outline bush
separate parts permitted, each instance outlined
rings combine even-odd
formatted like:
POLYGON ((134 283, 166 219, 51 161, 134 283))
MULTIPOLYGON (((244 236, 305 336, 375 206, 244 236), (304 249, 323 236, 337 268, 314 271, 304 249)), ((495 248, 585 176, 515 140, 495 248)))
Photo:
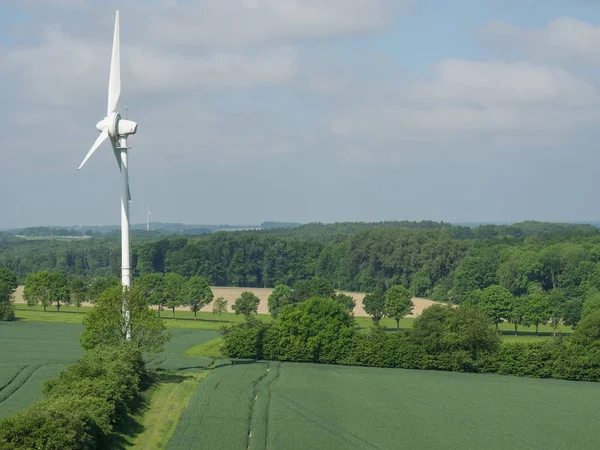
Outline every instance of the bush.
POLYGON ((343 305, 330 298, 314 297, 296 305, 289 305, 281 309, 278 320, 267 330, 264 340, 263 356, 268 359, 283 361, 299 361, 321 363, 336 363, 350 357, 354 333, 354 318, 343 305))
POLYGON ((235 358, 248 359, 262 359, 262 353, 264 334, 270 326, 265 324, 256 318, 250 317, 243 323, 230 327, 224 327, 220 330, 223 334, 223 340, 221 348, 223 355, 235 358))
POLYGON ((8 302, 4 303, 0 303, 0 321, 11 321, 15 319, 15 310, 14 306, 11 302, 8 302))

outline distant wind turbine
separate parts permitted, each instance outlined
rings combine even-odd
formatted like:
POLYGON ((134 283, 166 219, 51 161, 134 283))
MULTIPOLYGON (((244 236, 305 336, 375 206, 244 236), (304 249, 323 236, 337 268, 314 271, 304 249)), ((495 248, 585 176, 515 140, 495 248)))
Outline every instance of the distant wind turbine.
POLYGON ((146 215, 146 231, 150 231, 150 225, 149 216, 152 214, 150 210, 150 205, 148 205, 148 207, 146 215))
MULTIPOLYGON (((97 123, 96 127, 100 134, 80 165, 78 171, 106 139, 110 139, 121 174, 121 228, 122 250, 122 283, 124 287, 130 287, 131 283, 130 250, 129 202, 131 198, 128 177, 128 149, 127 138, 137 132, 138 123, 122 118, 116 110, 121 91, 120 64, 119 10, 116 14, 108 90, 108 104, 106 117, 97 123)), ((125 317, 126 339, 130 341, 131 337, 129 323, 130 315, 123 304, 123 312, 125 317)))

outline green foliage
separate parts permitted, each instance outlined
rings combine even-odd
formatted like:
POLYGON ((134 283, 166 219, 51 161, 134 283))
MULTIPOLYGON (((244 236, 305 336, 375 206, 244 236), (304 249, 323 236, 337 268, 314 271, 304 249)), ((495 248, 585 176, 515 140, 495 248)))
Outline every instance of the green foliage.
POLYGON ((29 306, 37 305, 41 303, 45 312, 50 303, 51 276, 48 271, 39 271, 28 276, 25 282, 23 296, 29 306))
POLYGON ((593 313, 600 310, 600 292, 590 296, 583 302, 581 314, 581 318, 583 319, 593 313))
POLYGON ((513 304, 512 296, 510 291, 503 287, 498 285, 493 285, 486 288, 482 291, 478 302, 475 306, 482 311, 493 320, 497 329, 499 323, 510 315, 511 308, 513 304))
POLYGON ((352 313, 356 304, 354 298, 350 295, 342 293, 338 293, 333 296, 333 300, 343 306, 348 312, 352 313))
POLYGON ((397 330, 399 330, 399 323, 402 318, 411 313, 414 306, 410 292, 402 286, 397 285, 390 288, 385 294, 385 299, 384 312, 386 316, 396 321, 397 325, 397 330))
POLYGON ((572 335, 571 340, 574 344, 586 347, 593 347, 600 348, 600 311, 598 310, 591 312, 583 318, 572 335))
POLYGON ((0 321, 10 321, 14 320, 15 316, 14 311, 14 305, 12 304, 11 293, 11 288, 4 282, 0 279, 0 321))
POLYGON ((385 293, 381 287, 377 287, 373 292, 366 295, 363 300, 363 305, 365 312, 371 316, 375 325, 378 325, 380 321, 385 315, 385 299, 386 301, 385 293))
POLYGON ((264 336, 269 326, 257 319, 251 317, 243 323, 234 326, 222 328, 223 339, 221 347, 221 351, 223 355, 236 358, 249 359, 262 359, 263 355, 263 344, 264 336))
POLYGON ((76 277, 71 279, 69 283, 69 289, 71 296, 71 303, 75 305, 79 313, 79 309, 82 305, 88 298, 89 291, 89 287, 87 283, 80 277, 76 277))
POLYGON ((192 276, 186 283, 184 290, 184 301, 186 305, 190 307, 190 309, 194 314, 194 321, 197 317, 197 312, 210 303, 213 299, 214 295, 208 283, 204 278, 197 276, 192 276))
POLYGON ((56 305, 57 311, 60 311, 61 303, 66 304, 71 304, 71 298, 69 290, 69 285, 65 271, 56 271, 51 273, 50 274, 50 289, 48 295, 48 299, 50 304, 55 303, 56 305))
POLYGON ((89 299, 93 304, 99 296, 105 291, 118 286, 122 286, 122 280, 115 276, 101 276, 93 279, 90 285, 88 293, 89 299))
POLYGON ((527 322, 536 326, 536 334, 538 331, 539 325, 548 321, 551 314, 551 309, 548 297, 545 293, 534 293, 526 296, 525 299, 525 319, 527 322))
POLYGON ((154 305, 158 307, 158 315, 160 318, 160 313, 164 308, 166 304, 166 300, 163 287, 163 273, 147 273, 138 278, 134 279, 133 286, 137 289, 139 289, 149 305, 154 305))
POLYGON ((16 276, 13 271, 5 267, 0 267, 0 284, 4 284, 8 288, 9 294, 14 293, 18 285, 16 276))
POLYGON ((222 297, 218 297, 218 298, 214 300, 213 307, 213 314, 217 314, 220 318, 222 314, 227 312, 227 300, 226 300, 222 297))
POLYGON ((294 303, 293 290, 289 286, 281 284, 277 284, 274 288, 271 294, 268 298, 268 308, 273 318, 276 318, 281 308, 287 305, 294 303))
POLYGON ((184 300, 186 281, 184 277, 176 273, 170 272, 164 275, 162 282, 163 293, 165 300, 165 306, 172 309, 172 318, 175 319, 175 309, 183 304, 184 300))
POLYGON ((249 317, 253 314, 257 314, 259 304, 260 300, 256 295, 248 291, 243 291, 232 306, 232 308, 236 315, 244 315, 245 317, 249 317))
POLYGON ((153 313, 150 309, 142 293, 135 287, 129 290, 117 287, 106 290, 97 300, 96 305, 84 318, 83 322, 85 329, 80 338, 83 348, 87 350, 104 345, 118 346, 126 342, 126 323, 123 311, 123 307, 130 312, 129 325, 132 345, 145 351, 157 352, 162 351, 163 346, 170 338, 170 333, 166 331, 164 322, 153 313))
POLYGON ((299 304, 285 307, 281 310, 277 320, 266 332, 264 347, 262 353, 266 358, 284 361, 301 361, 327 363, 334 363, 342 360, 347 354, 354 335, 354 318, 343 305, 329 298, 313 297, 299 304))

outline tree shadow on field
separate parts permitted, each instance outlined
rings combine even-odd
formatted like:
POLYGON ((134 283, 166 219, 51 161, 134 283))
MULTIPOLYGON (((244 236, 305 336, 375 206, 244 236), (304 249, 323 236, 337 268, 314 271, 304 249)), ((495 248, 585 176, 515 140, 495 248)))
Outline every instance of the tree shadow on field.
POLYGON ((162 319, 167 320, 185 321, 189 322, 193 322, 202 323, 202 322, 209 323, 219 323, 224 325, 231 324, 235 324, 236 322, 229 321, 225 320, 209 319, 203 319, 199 318, 195 321, 193 317, 192 318, 186 317, 175 317, 177 318, 173 319, 170 317, 161 317, 162 319))
MULTIPOLYGON (((518 331, 518 333, 516 336, 523 337, 553 337, 554 333, 551 331, 541 331, 537 333, 534 331, 518 331)), ((499 330, 500 334, 504 336, 515 336, 515 334, 514 330, 499 330)), ((562 331, 557 331, 556 336, 566 335, 570 335, 570 333, 562 331)))

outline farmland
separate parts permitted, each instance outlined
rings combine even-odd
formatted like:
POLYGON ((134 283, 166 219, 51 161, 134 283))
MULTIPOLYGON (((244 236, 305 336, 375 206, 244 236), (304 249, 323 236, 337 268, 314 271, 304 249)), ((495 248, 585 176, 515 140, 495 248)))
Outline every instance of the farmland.
POLYGON ((600 401, 600 388, 597 384, 520 378, 503 376, 334 366, 308 364, 255 362, 218 368, 201 384, 189 403, 167 448, 173 450, 192 448, 201 443, 204 448, 296 449, 315 448, 481 448, 496 449, 513 448, 536 449, 561 448, 595 449, 600 446, 600 437, 596 431, 600 416, 597 405, 600 401))

